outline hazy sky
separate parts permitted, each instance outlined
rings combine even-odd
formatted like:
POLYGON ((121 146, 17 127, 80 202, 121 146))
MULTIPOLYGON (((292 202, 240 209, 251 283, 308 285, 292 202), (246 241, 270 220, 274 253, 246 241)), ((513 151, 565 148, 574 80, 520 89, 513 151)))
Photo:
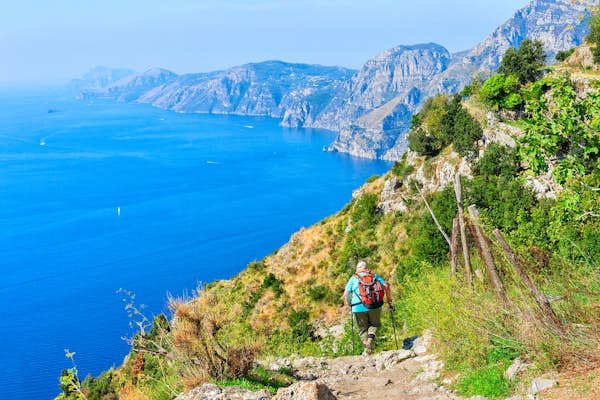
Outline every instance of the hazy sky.
POLYGON ((6 0, 0 8, 0 82, 7 83, 61 82, 79 76, 95 65, 127 67, 142 71, 152 67, 164 67, 179 73, 208 71, 251 62, 271 59, 345 66, 358 68, 368 59, 383 50, 401 44, 437 42, 454 51, 466 49, 483 39, 491 30, 511 16, 515 10, 527 4, 525 0, 229 0, 6 0))

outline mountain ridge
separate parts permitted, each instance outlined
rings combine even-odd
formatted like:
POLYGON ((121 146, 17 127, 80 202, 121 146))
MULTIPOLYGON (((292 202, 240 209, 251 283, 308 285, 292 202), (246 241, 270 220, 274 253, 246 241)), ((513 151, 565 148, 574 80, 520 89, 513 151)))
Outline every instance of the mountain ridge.
POLYGON ((165 74, 152 78, 142 74, 136 78, 129 76, 117 82, 109 79, 111 85, 99 88, 97 84, 81 93, 82 98, 101 96, 126 101, 145 103, 164 109, 187 113, 237 114, 278 118, 283 126, 321 128, 339 132, 327 150, 347 153, 359 157, 399 160, 407 148, 406 135, 409 129, 412 114, 418 111, 424 99, 438 93, 455 93, 470 81, 475 74, 485 74, 497 68, 504 52, 511 46, 517 46, 526 38, 542 41, 550 59, 559 51, 580 45, 587 31, 586 17, 594 0, 533 0, 471 49, 452 54, 444 46, 434 43, 400 45, 377 54, 363 65, 358 71, 341 67, 291 63, 274 60, 237 66, 226 70, 195 74, 175 75, 165 74))

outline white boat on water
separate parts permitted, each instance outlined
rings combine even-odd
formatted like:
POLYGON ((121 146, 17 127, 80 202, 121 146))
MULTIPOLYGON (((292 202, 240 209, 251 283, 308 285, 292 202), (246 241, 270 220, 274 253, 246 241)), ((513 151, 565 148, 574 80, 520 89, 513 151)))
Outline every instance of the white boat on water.
POLYGON ((120 216, 121 214, 121 208, 119 207, 117 207, 117 215, 120 216))

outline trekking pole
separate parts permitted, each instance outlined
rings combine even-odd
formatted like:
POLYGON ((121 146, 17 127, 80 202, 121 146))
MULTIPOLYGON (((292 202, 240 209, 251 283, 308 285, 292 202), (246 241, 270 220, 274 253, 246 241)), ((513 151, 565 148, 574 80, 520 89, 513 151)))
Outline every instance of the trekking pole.
POLYGON ((351 341, 352 343, 352 355, 355 355, 355 349, 354 330, 354 320, 352 311, 352 307, 350 307, 350 312, 352 331, 351 341))
POLYGON ((394 315, 394 310, 392 305, 390 302, 389 307, 390 305, 390 311, 392 323, 394 334, 396 349, 397 350, 399 350, 397 338, 396 327, 394 315))

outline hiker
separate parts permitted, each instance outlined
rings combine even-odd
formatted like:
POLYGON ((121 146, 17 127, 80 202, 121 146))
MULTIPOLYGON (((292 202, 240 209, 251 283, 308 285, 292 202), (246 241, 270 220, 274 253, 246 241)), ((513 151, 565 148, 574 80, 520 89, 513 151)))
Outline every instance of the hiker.
POLYGON ((365 347, 363 355, 371 354, 373 350, 374 340, 378 329, 381 325, 381 314, 384 301, 384 296, 391 308, 392 302, 391 289, 389 284, 376 274, 372 273, 368 268, 366 262, 360 261, 356 267, 356 272, 349 280, 346 286, 343 297, 344 303, 351 307, 351 310, 358 327, 359 334, 365 347))

